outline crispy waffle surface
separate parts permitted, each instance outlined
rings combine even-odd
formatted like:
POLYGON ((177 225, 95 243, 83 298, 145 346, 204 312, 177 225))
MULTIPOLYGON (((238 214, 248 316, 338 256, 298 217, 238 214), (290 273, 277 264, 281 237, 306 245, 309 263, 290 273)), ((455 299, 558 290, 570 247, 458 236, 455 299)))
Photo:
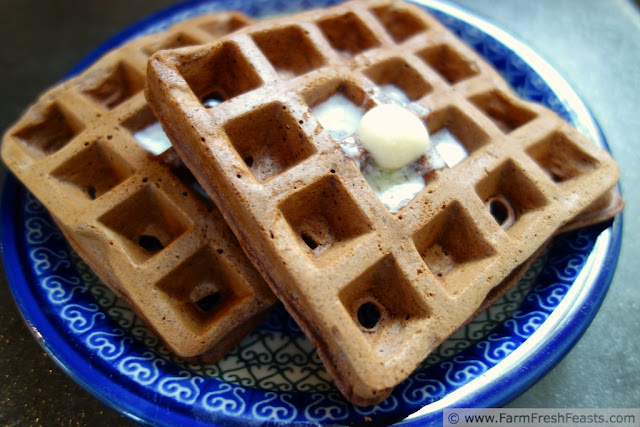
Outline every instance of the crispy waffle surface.
POLYGON ((219 212, 171 148, 161 154, 153 154, 136 141, 136 133, 157 121, 144 98, 147 58, 158 49, 209 42, 249 23, 251 19, 239 13, 222 13, 197 17, 172 27, 165 32, 137 39, 105 55, 84 72, 46 92, 4 136, 1 156, 10 169, 46 207, 70 243, 103 282, 127 302, 174 354, 191 361, 214 361, 221 357, 261 320, 276 300, 269 288, 247 258, 219 212))
POLYGON ((344 396, 357 406, 380 402, 439 344, 473 314, 489 293, 575 217, 607 198, 618 179, 618 168, 610 155, 545 107, 518 99, 495 70, 422 9, 401 1, 357 1, 250 26, 210 45, 158 52, 149 62, 147 98, 182 159, 222 211, 244 249, 280 299, 318 349, 320 356, 344 396), (445 126, 461 140, 470 155, 458 165, 425 175, 426 188, 396 214, 387 211, 352 160, 346 157, 311 109, 339 91, 364 111, 382 102, 376 87, 391 83, 404 90, 432 134, 445 126), (495 199, 515 216, 507 229, 490 211, 495 199), (209 98, 224 101, 212 107, 206 105, 209 98))

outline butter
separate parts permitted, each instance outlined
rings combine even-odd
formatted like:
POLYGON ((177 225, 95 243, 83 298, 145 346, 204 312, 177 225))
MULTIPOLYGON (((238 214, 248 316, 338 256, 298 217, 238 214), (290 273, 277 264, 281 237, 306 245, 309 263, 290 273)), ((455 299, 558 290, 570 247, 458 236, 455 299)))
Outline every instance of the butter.
POLYGON ((356 135, 363 147, 370 155, 380 168, 393 170, 402 168, 414 162, 427 153, 431 146, 429 135, 424 123, 416 116, 406 109, 394 104, 385 104, 373 108, 366 113, 360 121, 356 135))
POLYGON ((419 105, 411 103, 408 97, 396 85, 386 85, 377 88, 380 102, 385 102, 366 113, 362 112, 362 107, 355 104, 341 93, 337 93, 312 108, 312 112, 320 123, 338 143, 343 153, 353 160, 374 192, 389 211, 395 213, 405 206, 426 186, 424 175, 430 171, 443 168, 446 164, 431 142, 424 124, 416 115, 429 113, 421 110, 419 105), (392 148, 386 147, 391 153, 385 153, 386 138, 394 144, 392 148), (383 149, 376 151, 376 143, 382 143, 383 149), (381 161, 374 156, 381 151, 383 152, 381 161), (424 156, 425 163, 415 162, 424 156), (395 158, 390 167, 388 158, 395 158), (368 145, 363 141, 363 137, 370 140, 368 145), (371 111, 379 111, 371 116, 371 111), (370 119, 363 120, 368 114, 370 119))

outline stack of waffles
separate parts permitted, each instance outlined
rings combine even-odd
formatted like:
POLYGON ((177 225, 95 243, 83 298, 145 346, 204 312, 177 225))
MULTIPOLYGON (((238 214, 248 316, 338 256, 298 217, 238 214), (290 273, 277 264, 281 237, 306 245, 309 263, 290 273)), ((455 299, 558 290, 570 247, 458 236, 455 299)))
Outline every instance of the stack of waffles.
POLYGON ((101 59, 89 70, 45 94, 5 136, 2 148, 3 161, 47 207, 71 244, 105 283, 125 299, 177 356, 207 361, 219 358, 258 321, 279 299, 313 343, 339 389, 354 405, 380 403, 433 349, 516 282, 543 247, 557 233, 612 218, 624 205, 615 189, 619 170, 609 154, 544 107, 521 100, 485 61, 420 8, 395 0, 355 0, 335 7, 254 23, 236 13, 200 17, 163 34, 134 41, 101 59), (440 148, 415 164, 423 187, 400 205, 391 207, 379 197, 367 172, 371 162, 366 153, 350 154, 359 118, 369 110, 384 103, 399 104, 419 117, 440 148), (163 136, 157 119, 174 147, 141 146, 138 142, 163 136))

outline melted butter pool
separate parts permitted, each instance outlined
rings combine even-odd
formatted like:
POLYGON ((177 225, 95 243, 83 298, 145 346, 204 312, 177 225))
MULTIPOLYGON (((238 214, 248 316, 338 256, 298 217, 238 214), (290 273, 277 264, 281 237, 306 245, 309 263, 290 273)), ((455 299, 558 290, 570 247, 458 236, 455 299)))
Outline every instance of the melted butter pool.
POLYGON ((431 141, 448 167, 453 167, 468 157, 468 153, 465 147, 447 128, 444 128, 431 135, 431 141))
POLYGON ((340 141, 350 136, 357 130, 359 123, 363 116, 363 112, 361 107, 356 105, 340 92, 329 97, 328 99, 312 108, 312 111, 319 122, 336 140, 340 141))
POLYGON ((140 145, 152 154, 157 156, 168 150, 172 146, 171 142, 164 131, 160 123, 161 122, 155 122, 150 125, 134 133, 134 137, 140 145))
MULTIPOLYGON (((345 155, 351 158, 362 172, 365 179, 383 204, 390 212, 395 213, 408 204, 426 185, 424 178, 424 174, 432 170, 445 167, 446 163, 442 158, 440 154, 433 146, 426 154, 427 165, 413 163, 396 170, 382 169, 372 162, 363 162, 365 153, 355 135, 364 113, 363 108, 353 103, 343 93, 336 93, 323 102, 313 107, 312 111, 319 122, 339 144, 345 155)), ((394 84, 378 86, 378 95, 383 103, 390 103, 405 106, 411 102, 407 95, 394 84)))

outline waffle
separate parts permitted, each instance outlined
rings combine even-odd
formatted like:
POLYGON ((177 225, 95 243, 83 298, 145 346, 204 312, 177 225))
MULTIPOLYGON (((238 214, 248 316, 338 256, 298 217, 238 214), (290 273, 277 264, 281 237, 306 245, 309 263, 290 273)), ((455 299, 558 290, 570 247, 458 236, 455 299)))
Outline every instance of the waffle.
POLYGON ((246 257, 219 212, 172 149, 165 146, 144 148, 137 140, 141 138, 138 132, 157 121, 146 102, 143 91, 148 56, 159 49, 211 41, 251 22, 240 13, 223 13, 199 17, 174 26, 164 33, 143 37, 105 55, 83 73, 53 88, 43 95, 4 136, 1 156, 10 169, 44 205, 74 248, 104 283, 125 300, 166 345, 170 351, 183 358, 194 361, 212 361, 218 359, 260 321, 276 300, 264 281, 246 257))
POLYGON ((159 52, 149 60, 147 98, 182 159, 218 206, 248 255, 284 305, 316 346, 320 356, 344 396, 358 406, 380 402, 439 344, 471 316, 495 288, 581 212, 593 211, 593 202, 607 199, 618 179, 618 169, 611 156, 545 107, 518 99, 494 69, 423 10, 401 2, 377 0, 367 2, 355 1, 251 26, 208 45, 159 52), (313 111, 321 103, 338 92, 363 112, 384 101, 378 88, 389 83, 401 88, 432 134, 445 127, 461 140, 469 154, 461 163, 425 174, 426 187, 395 214, 389 211, 380 201, 353 160, 347 157, 313 111), (493 210, 507 212, 505 219, 493 210))

